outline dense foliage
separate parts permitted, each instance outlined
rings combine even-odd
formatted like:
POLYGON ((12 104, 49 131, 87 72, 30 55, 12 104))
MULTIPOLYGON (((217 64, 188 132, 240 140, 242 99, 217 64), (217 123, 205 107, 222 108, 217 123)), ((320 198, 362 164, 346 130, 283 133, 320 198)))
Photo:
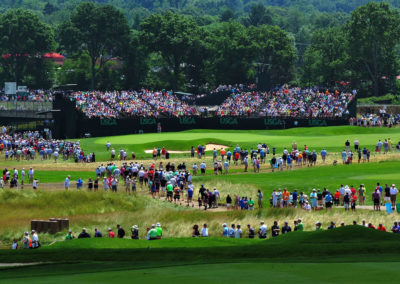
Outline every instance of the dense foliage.
POLYGON ((31 56, 29 62, 20 56, 1 59, 0 82, 12 80, 33 86, 76 83, 80 89, 97 88, 106 89, 169 88, 192 91, 208 86, 233 83, 257 83, 265 89, 284 83, 308 86, 313 85, 331 86, 348 83, 365 95, 380 95, 397 90, 399 30, 400 17, 397 9, 400 5, 397 0, 372 2, 365 0, 337 0, 331 1, 309 0, 262 0, 256 1, 232 0, 98 0, 92 1, 70 0, 5 0, 0 2, 1 19, 4 24, 0 25, 0 51, 4 54, 21 54, 17 49, 9 50, 17 41, 19 50, 30 50, 37 55, 51 50, 60 52, 68 57, 64 65, 55 70, 51 63, 36 56, 31 56), (17 23, 12 37, 8 34, 11 30, 4 26, 12 20, 17 23), (26 31, 32 40, 20 40, 26 31))

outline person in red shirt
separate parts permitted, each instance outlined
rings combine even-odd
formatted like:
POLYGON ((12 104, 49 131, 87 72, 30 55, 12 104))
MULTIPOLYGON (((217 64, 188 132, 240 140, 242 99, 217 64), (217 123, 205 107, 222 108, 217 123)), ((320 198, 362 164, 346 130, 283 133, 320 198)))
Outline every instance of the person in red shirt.
POLYGON ((239 158, 239 154, 237 151, 234 155, 234 164, 237 165, 239 158))
POLYGON ((334 203, 337 207, 339 204, 340 194, 339 190, 336 190, 335 194, 334 195, 334 203))
POLYGON ((377 230, 379 230, 385 232, 386 232, 386 228, 381 224, 379 224, 377 230))
POLYGON ((356 194, 356 190, 352 184, 350 188, 352 194, 355 195, 356 194))
POLYGON ((351 199, 351 210, 354 211, 356 210, 356 206, 357 198, 356 194, 352 194, 351 199))
POLYGON ((375 229, 376 229, 372 223, 369 223, 368 226, 368 228, 375 229))
POLYGON ((114 238, 115 237, 115 233, 113 232, 111 228, 109 228, 108 231, 108 237, 110 238, 114 238))

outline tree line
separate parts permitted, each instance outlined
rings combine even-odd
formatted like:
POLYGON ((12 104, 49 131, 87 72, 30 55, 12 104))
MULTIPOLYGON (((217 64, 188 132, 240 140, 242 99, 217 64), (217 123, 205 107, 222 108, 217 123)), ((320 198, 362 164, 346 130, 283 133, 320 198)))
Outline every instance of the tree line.
MULTIPOLYGON (((9 10, 0 16, 0 82, 12 81, 38 88, 48 88, 56 84, 78 84, 79 89, 137 89, 141 86, 156 89, 171 88, 175 90, 196 91, 207 86, 214 86, 219 84, 252 83, 264 84, 269 87, 288 83, 305 86, 317 85, 329 87, 340 84, 359 89, 361 93, 379 95, 397 91, 397 77, 399 70, 400 13, 386 3, 371 2, 354 10, 349 16, 333 17, 326 13, 326 18, 310 19, 314 27, 307 29, 304 25, 293 23, 290 29, 282 27, 262 3, 252 5, 245 17, 237 18, 232 10, 227 9, 221 14, 218 22, 200 24, 195 17, 172 10, 152 14, 141 20, 134 29, 125 14, 114 6, 86 2, 78 5, 62 23, 53 27, 45 23, 35 14, 23 9, 9 10), (67 56, 64 66, 57 67, 41 54, 57 51, 67 56), (292 31, 296 26, 301 28, 292 31)), ((292 15, 284 21, 296 21, 296 17, 292 15)))

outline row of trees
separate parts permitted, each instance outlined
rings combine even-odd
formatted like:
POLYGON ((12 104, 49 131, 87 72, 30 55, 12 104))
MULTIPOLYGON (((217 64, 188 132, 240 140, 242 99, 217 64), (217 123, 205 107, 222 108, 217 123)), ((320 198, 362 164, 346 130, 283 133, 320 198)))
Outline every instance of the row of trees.
POLYGON ((323 23, 320 29, 315 30, 309 40, 306 31, 300 30, 294 34, 272 24, 264 5, 250 10, 246 23, 236 20, 227 13, 221 22, 208 25, 199 25, 194 18, 170 11, 160 14, 152 14, 140 23, 138 30, 132 30, 125 15, 113 6, 90 3, 79 4, 70 17, 54 30, 41 22, 36 16, 25 10, 11 10, 0 17, 0 49, 2 53, 0 75, 3 81, 13 80, 37 87, 47 87, 53 83, 55 74, 59 84, 76 83, 82 88, 120 89, 145 87, 158 88, 191 89, 210 84, 248 83, 254 82, 256 78, 274 85, 290 82, 306 85, 333 85, 339 81, 351 81, 358 88, 363 87, 376 95, 394 89, 396 76, 399 72, 397 47, 400 39, 400 17, 398 11, 383 3, 370 3, 355 10, 345 23, 323 23), (56 49, 68 56, 65 64, 55 72, 54 66, 39 55, 56 49))

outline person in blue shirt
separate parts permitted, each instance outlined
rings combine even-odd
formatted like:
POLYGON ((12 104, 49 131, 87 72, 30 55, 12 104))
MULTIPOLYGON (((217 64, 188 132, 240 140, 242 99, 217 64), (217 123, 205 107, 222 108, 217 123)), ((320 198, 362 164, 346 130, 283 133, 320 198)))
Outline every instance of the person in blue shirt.
POLYGON ((229 230, 229 236, 230 238, 234 238, 235 236, 235 224, 232 224, 230 229, 229 230))
POLYGON ((288 170, 292 168, 292 159, 291 155, 288 155, 287 158, 286 163, 287 161, 287 166, 288 170))
POLYGON ((225 174, 228 174, 229 170, 229 163, 227 159, 226 159, 224 163, 225 174))
POLYGON ((332 202, 333 198, 330 192, 328 191, 326 195, 325 196, 325 203, 326 209, 327 211, 331 209, 332 207, 332 202))
POLYGON ((97 238, 101 238, 102 237, 102 233, 96 228, 95 227, 95 232, 94 237, 97 238))
POLYGON ((293 203, 293 207, 297 208, 297 203, 298 195, 297 190, 294 190, 292 194, 293 203))
POLYGON ((232 153, 233 152, 229 151, 227 153, 227 159, 230 164, 231 156, 232 158, 232 153))
POLYGON ((217 158, 217 151, 214 147, 213 154, 213 160, 214 162, 217 158))
POLYGON ((344 149, 341 155, 342 155, 342 160, 343 164, 345 164, 347 159, 347 153, 344 149))
POLYGON ((187 195, 188 193, 187 200, 187 204, 188 202, 187 206, 189 206, 190 203, 192 203, 192 207, 194 207, 193 198, 193 187, 191 184, 188 188, 187 195))
POLYGON ((240 152, 241 150, 241 149, 238 144, 235 150, 237 151, 235 152, 240 152))
POLYGON ((223 224, 223 229, 222 236, 225 237, 229 237, 229 228, 228 228, 226 223, 223 224))
POLYGON ((323 149, 320 154, 321 154, 321 157, 324 164, 327 156, 327 151, 324 149, 323 149))
POLYGON ((260 155, 261 163, 265 163, 265 153, 264 149, 261 148, 260 153, 260 155))
POLYGON ((245 207, 244 197, 243 199, 242 197, 239 201, 239 205, 240 205, 242 211, 245 207))
POLYGON ((262 198, 263 200, 263 194, 259 188, 258 191, 258 195, 257 193, 258 203, 259 209, 263 208, 263 203, 262 198))
POLYGON ((83 180, 80 178, 79 177, 76 184, 77 188, 77 189, 81 189, 83 185, 83 180))

